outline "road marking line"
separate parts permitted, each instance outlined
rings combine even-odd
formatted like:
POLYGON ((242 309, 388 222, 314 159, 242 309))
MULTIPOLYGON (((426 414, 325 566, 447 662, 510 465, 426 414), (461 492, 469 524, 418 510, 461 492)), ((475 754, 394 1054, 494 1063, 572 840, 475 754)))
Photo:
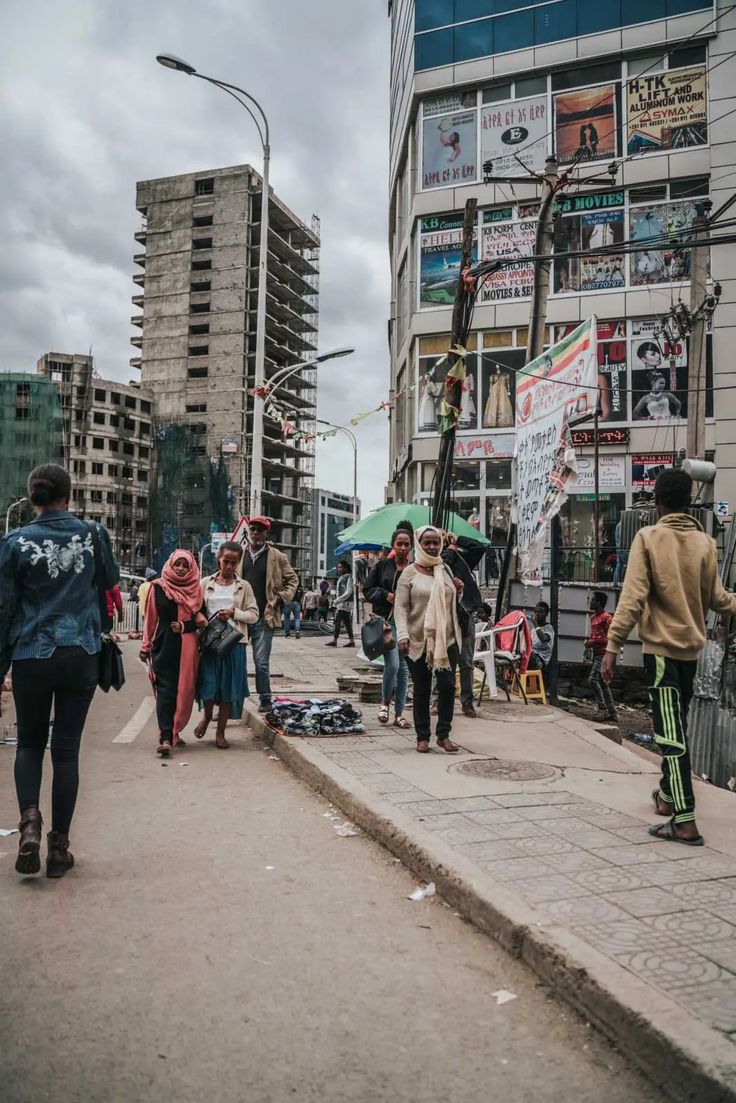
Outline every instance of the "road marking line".
POLYGON ((131 719, 113 740, 114 743, 132 743, 137 737, 146 725, 154 711, 155 707, 155 699, 152 697, 148 697, 142 701, 134 715, 131 719))

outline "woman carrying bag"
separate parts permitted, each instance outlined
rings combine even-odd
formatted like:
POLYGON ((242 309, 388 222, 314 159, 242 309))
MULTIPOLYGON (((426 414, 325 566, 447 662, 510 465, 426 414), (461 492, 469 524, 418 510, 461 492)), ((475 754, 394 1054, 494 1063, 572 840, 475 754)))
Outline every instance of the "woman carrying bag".
MULTIPOLYGON (((405 529, 397 529, 391 537, 392 558, 377 561, 368 574, 364 587, 364 595, 371 604, 375 614, 389 623, 393 641, 397 639, 394 609, 397 586, 403 571, 408 566, 412 543, 411 537, 405 529)), ((409 674, 406 657, 396 647, 383 651, 384 663, 382 694, 382 703, 378 713, 379 722, 386 725, 389 721, 390 706, 393 701, 395 712, 394 725, 402 729, 408 729, 410 725, 403 715, 407 697, 409 674)))
POLYGON ((194 702, 199 656, 197 629, 208 624, 203 612, 203 593, 197 563, 190 551, 176 550, 163 567, 161 578, 153 581, 147 600, 143 641, 140 653, 141 660, 150 663, 156 701, 156 710, 159 728, 158 754, 168 758, 173 746, 184 745, 180 735, 190 718, 194 702))
POLYGON ((431 733, 430 702, 433 674, 436 678, 438 701, 437 745, 447 753, 456 753, 459 749, 450 739, 454 709, 455 677, 462 637, 457 610, 458 598, 463 589, 462 583, 453 577, 441 558, 442 534, 436 527, 426 526, 417 530, 415 537, 415 562, 404 569, 397 587, 394 609, 399 651, 406 656, 413 683, 413 714, 418 753, 428 753, 431 733))
POLYGON ((197 739, 202 739, 213 716, 214 704, 219 705, 215 742, 218 748, 227 749, 229 744, 225 737, 225 730, 228 719, 241 720, 244 701, 249 695, 246 660, 247 626, 259 620, 258 605, 251 585, 236 573, 242 558, 242 545, 227 540, 220 545, 217 555, 218 571, 203 580, 204 598, 208 620, 215 618, 233 623, 243 637, 223 656, 205 647, 201 655, 197 685, 198 707, 205 712, 194 733, 197 739))

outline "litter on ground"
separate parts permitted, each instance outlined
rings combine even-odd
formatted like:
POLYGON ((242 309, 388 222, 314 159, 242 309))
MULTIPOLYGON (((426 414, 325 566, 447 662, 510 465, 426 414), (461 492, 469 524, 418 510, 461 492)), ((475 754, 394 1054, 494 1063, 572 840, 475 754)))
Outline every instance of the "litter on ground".
POLYGON ((433 881, 427 884, 427 885, 416 888, 408 897, 409 900, 420 901, 426 898, 434 896, 436 893, 436 887, 433 881))
POLYGON ((496 1002, 499 1006, 518 998, 514 993, 504 989, 501 989, 490 993, 496 997, 496 1002))

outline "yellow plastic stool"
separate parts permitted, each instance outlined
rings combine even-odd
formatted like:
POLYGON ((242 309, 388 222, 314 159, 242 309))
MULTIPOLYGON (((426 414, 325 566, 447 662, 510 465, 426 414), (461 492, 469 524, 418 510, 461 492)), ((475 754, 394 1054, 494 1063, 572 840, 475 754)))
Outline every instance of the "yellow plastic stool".
MULTIPOLYGON (((526 673, 519 675, 520 680, 527 700, 535 700, 546 704, 547 700, 543 681, 542 672, 538 670, 528 670, 526 673)), ((517 697, 522 695, 512 690, 517 697)))

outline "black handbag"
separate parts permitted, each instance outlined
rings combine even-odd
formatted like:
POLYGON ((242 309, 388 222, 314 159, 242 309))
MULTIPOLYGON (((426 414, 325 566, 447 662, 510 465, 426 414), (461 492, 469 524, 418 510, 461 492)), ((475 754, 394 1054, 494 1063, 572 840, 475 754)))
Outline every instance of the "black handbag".
POLYGON ((114 623, 107 610, 106 592, 101 573, 102 558, 98 528, 95 522, 86 522, 91 535, 95 572, 94 583, 97 590, 101 621, 101 646, 98 667, 98 686, 106 693, 112 688, 119 691, 125 683, 125 676, 122 651, 110 635, 114 623))
POLYGON ((364 653, 370 660, 374 660, 395 646, 395 642, 392 637, 390 625, 381 616, 374 616, 361 626, 361 640, 364 653))
POLYGON ((202 630, 199 641, 200 651, 207 651, 219 658, 224 658, 243 640, 243 633, 233 627, 230 622, 219 618, 219 614, 215 613, 209 619, 206 627, 202 630))

